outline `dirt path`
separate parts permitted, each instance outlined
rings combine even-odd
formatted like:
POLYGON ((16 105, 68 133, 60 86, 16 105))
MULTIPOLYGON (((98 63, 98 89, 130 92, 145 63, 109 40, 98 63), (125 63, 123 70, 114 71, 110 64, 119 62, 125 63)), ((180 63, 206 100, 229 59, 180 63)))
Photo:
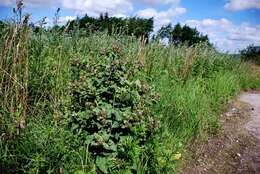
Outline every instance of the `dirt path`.
POLYGON ((218 134, 213 136, 206 142, 197 142, 189 148, 189 153, 193 155, 185 160, 190 162, 182 168, 181 173, 186 174, 260 174, 260 92, 245 92, 240 95, 237 100, 230 104, 228 112, 222 116, 220 120, 222 129, 218 134))
POLYGON ((260 140, 260 93, 245 93, 241 95, 240 100, 247 103, 251 105, 253 109, 250 120, 246 125, 247 130, 253 134, 254 136, 260 140))

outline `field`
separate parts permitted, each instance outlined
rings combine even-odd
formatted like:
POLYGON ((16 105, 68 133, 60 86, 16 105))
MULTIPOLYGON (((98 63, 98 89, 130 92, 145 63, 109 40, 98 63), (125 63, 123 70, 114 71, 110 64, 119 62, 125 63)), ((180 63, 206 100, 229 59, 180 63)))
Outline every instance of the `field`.
POLYGON ((92 174, 101 173, 177 173, 187 146, 195 139, 206 139, 207 135, 216 133, 219 129, 218 118, 225 108, 226 103, 243 90, 260 88, 260 77, 249 64, 242 61, 238 58, 228 54, 219 53, 212 48, 202 44, 198 44, 194 46, 165 46, 155 40, 146 44, 144 40, 122 35, 110 35, 105 32, 96 33, 85 37, 80 30, 69 33, 51 32, 42 30, 36 33, 26 26, 9 26, 0 31, 0 141, 0 173, 75 173, 79 174, 88 173, 92 174))

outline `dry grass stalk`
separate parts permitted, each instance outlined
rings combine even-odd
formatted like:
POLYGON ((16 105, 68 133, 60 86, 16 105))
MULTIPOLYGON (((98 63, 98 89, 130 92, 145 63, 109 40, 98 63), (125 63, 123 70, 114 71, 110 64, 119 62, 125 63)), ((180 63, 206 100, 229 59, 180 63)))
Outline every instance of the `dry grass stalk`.
POLYGON ((145 64, 145 45, 147 41, 147 38, 143 38, 144 37, 140 38, 139 44, 140 42, 139 46, 138 57, 138 63, 140 67, 143 67, 145 64))
MULTIPOLYGON (((20 26, 19 24, 11 25, 9 30, 5 38, 6 38, 4 46, 1 57, 0 66, 0 74, 1 72, 0 81, 0 92, 1 94, 0 99, 1 99, 0 103, 2 107, 6 112, 10 113, 11 118, 17 129, 17 134, 20 135, 20 129, 25 128, 26 123, 26 119, 28 104, 28 87, 29 73, 28 52, 27 48, 28 44, 28 38, 29 32, 28 25, 29 15, 26 15, 20 26)), ((19 3, 17 0, 17 9, 22 8, 22 1, 19 3)))

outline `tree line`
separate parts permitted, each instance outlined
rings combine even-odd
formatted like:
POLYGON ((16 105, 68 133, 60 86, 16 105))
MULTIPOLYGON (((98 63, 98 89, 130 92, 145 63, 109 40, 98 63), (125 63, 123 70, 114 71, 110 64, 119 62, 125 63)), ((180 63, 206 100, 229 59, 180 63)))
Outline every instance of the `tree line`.
POLYGON ((79 29, 83 29, 90 33, 97 32, 101 32, 105 31, 109 34, 115 34, 132 35, 138 37, 142 37, 149 38, 150 35, 153 30, 153 26, 154 22, 152 18, 148 19, 138 18, 139 17, 125 18, 110 17, 109 18, 108 13, 103 13, 97 18, 91 17, 87 15, 84 16, 84 17, 73 20, 67 23, 68 30, 70 31, 75 29, 75 28, 79 29))
MULTIPOLYGON (((95 18, 90 16, 86 14, 86 15, 80 18, 78 17, 74 20, 68 22, 62 26, 58 25, 59 15, 60 8, 58 9, 55 14, 52 27, 48 29, 44 29, 43 27, 45 23, 45 18, 36 25, 35 23, 31 23, 30 25, 36 33, 42 30, 53 32, 58 32, 56 31, 65 32, 72 32, 76 30, 81 30, 88 35, 97 32, 107 32, 109 35, 116 34, 131 36, 144 39, 147 41, 153 39, 161 40, 162 39, 168 39, 169 43, 177 45, 183 44, 187 44, 190 46, 202 42, 206 43, 209 45, 211 45, 209 41, 208 36, 201 33, 195 28, 192 28, 186 25, 183 26, 179 23, 174 26, 170 25, 162 26, 155 34, 154 29, 154 18, 145 19, 137 17, 130 17, 124 18, 112 17, 107 14, 109 13, 101 13, 99 17, 95 18)), ((0 21, 0 28, 4 26, 4 22, 0 21)))
POLYGON ((186 25, 182 26, 178 23, 173 28, 171 24, 164 26, 162 26, 160 30, 156 33, 154 33, 154 19, 152 18, 146 19, 135 17, 124 18, 110 17, 109 18, 108 13, 102 13, 98 18, 94 18, 87 15, 81 18, 76 19, 67 23, 68 30, 70 31, 76 28, 83 29, 91 33, 99 31, 106 31, 110 34, 122 34, 132 36, 134 36, 138 38, 142 37, 148 40, 153 32, 153 38, 154 39, 163 39, 167 38, 169 42, 176 45, 183 44, 193 45, 202 42, 204 42, 210 45, 209 41, 208 36, 201 33, 195 28, 192 28, 186 25))

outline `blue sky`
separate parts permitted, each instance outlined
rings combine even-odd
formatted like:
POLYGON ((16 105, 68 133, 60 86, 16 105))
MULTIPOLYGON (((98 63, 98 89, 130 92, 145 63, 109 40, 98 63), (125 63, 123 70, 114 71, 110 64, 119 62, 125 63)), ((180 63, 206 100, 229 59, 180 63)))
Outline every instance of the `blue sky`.
MULTIPOLYGON (((161 26, 170 23, 176 24, 178 22, 197 28, 201 32, 208 35, 212 43, 220 50, 224 51, 235 52, 245 47, 250 44, 260 45, 260 0, 55 0, 24 0, 25 7, 25 11, 32 14, 32 20, 35 21, 47 16, 47 22, 51 25, 55 10, 59 7, 61 8, 60 19, 61 24, 78 16, 82 16, 86 13, 91 16, 98 16, 102 12, 107 12, 112 16, 126 17, 129 16, 137 16, 145 18, 154 17, 155 22, 154 26, 157 31, 161 26)), ((12 8, 15 4, 15 0, 0 0, 0 19, 8 19, 12 14, 12 8)))

